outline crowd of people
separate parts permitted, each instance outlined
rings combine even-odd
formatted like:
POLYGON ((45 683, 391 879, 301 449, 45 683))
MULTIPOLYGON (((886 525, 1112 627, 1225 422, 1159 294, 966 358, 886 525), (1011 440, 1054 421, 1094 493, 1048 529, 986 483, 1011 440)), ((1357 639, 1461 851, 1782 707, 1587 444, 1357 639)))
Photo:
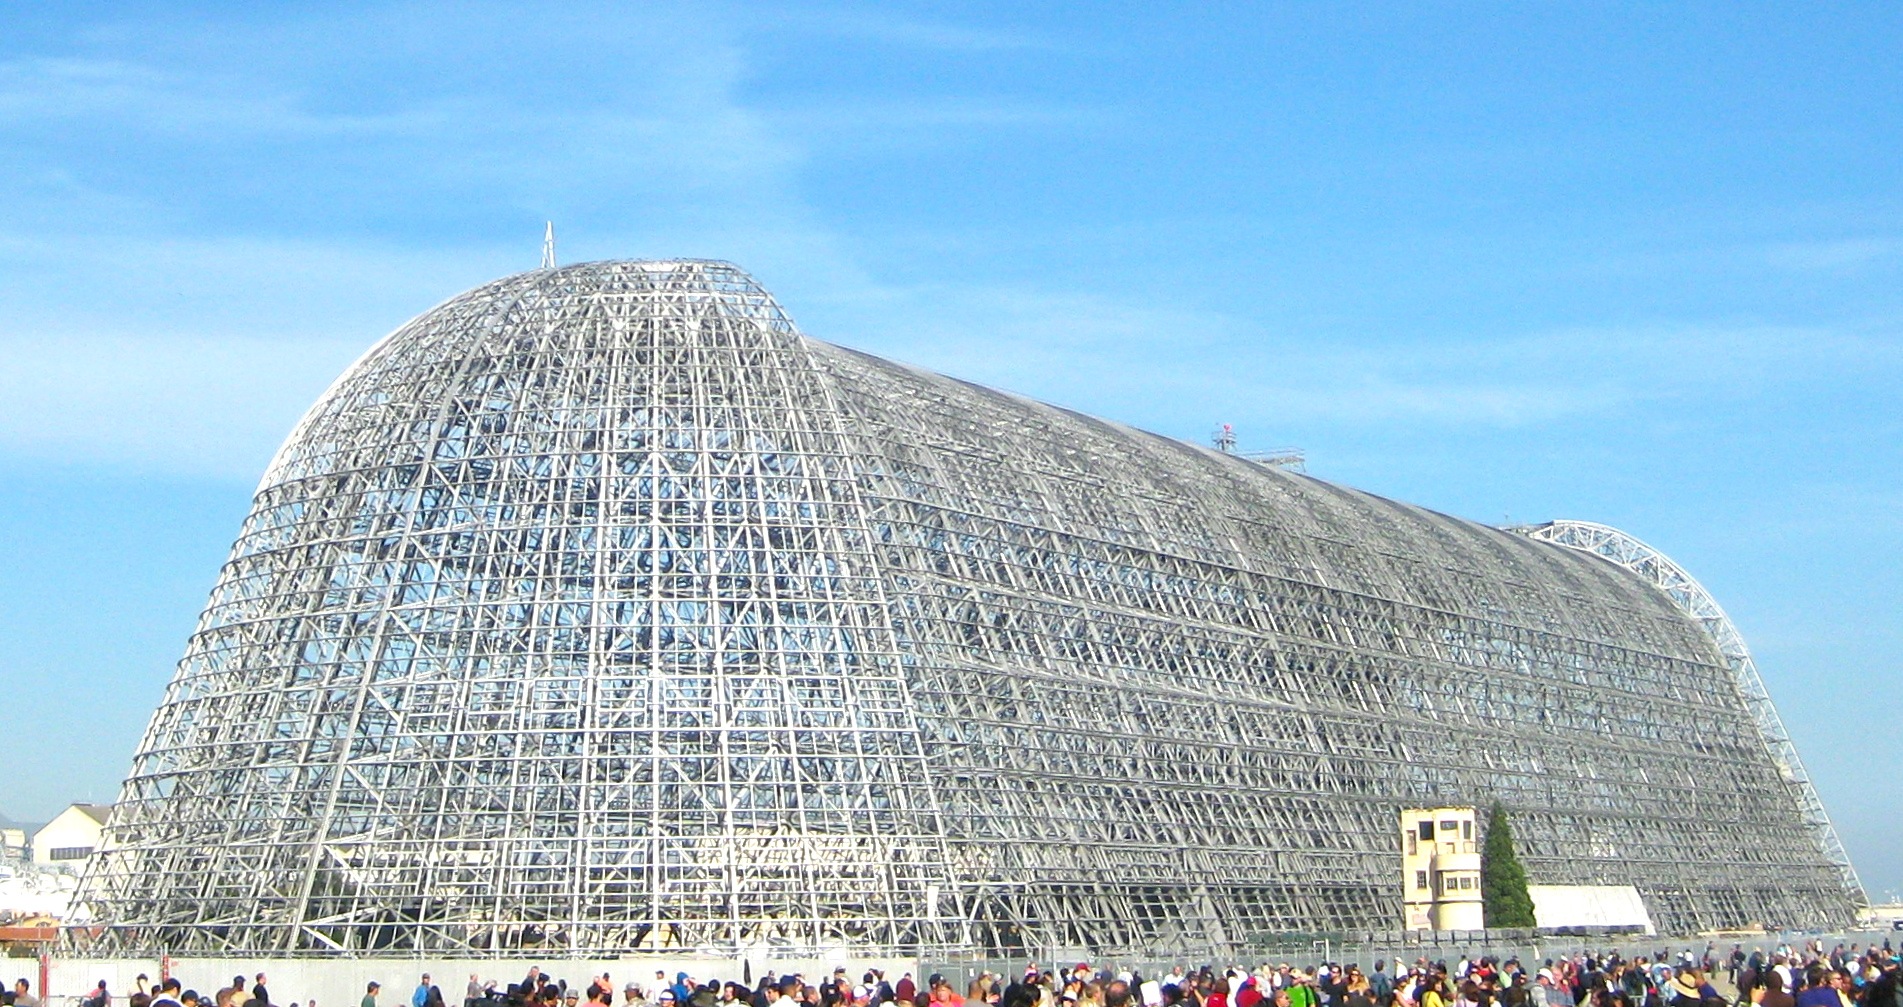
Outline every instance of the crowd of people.
MULTIPOLYGON (((77 999, 80 1007, 117 1007, 120 998, 126 1007, 273 1007, 265 973, 257 973, 249 983, 243 975, 233 977, 229 986, 221 988, 209 995, 203 995, 194 989, 186 988, 177 976, 167 976, 155 982, 144 973, 133 980, 133 989, 122 998, 116 997, 105 980, 97 981, 93 989, 77 999)), ((34 996, 29 1004, 17 993, 12 1000, 0 999, 0 1007, 42 1007, 42 1001, 34 996)), ((30 985, 26 979, 19 979, 15 989, 30 995, 30 985)), ((315 1007, 314 999, 307 1007, 315 1007)))
POLYGON ((1625 958, 1615 953, 1552 958, 1533 966, 1514 958, 1462 959, 1453 964, 1423 960, 1391 969, 1378 959, 1366 973, 1357 964, 1325 963, 1299 969, 1289 965, 1186 973, 1179 968, 1157 979, 1130 972, 1106 979, 1075 970, 1068 977, 1028 976, 1005 989, 994 1001, 1001 1007, 1903 1007, 1899 992, 1899 956, 1887 943, 1881 947, 1838 946, 1827 952, 1820 947, 1747 953, 1740 946, 1722 957, 1711 946, 1701 955, 1688 951, 1625 958))
POLYGON ((1708 946, 1702 956, 1689 951, 1633 956, 1581 954, 1529 965, 1516 958, 1464 958, 1453 964, 1423 959, 1391 969, 1380 959, 1366 972, 1357 964, 1327 962, 1301 968, 1288 965, 1187 971, 1180 967, 1157 977, 1131 971, 1108 974, 1081 964, 1061 973, 1030 969, 1015 981, 988 974, 973 982, 962 996, 933 977, 929 991, 917 1000, 916 1007, 1378 1007, 1903 1007, 1899 989, 1899 956, 1887 942, 1881 947, 1838 946, 1827 952, 1820 946, 1747 953, 1738 945, 1726 956, 1708 946))
MULTIPOLYGON (((381 1002, 381 984, 369 982, 358 1007, 1903 1007, 1899 953, 1886 941, 1882 946, 1822 945, 1747 952, 1741 947, 1623 957, 1618 953, 1564 955, 1533 964, 1514 958, 1463 958, 1454 963, 1418 959, 1410 965, 1374 960, 1371 969, 1330 961, 1299 968, 1292 965, 1188 969, 1179 966, 1161 974, 1096 969, 1087 964, 1045 970, 1033 963, 1012 977, 986 972, 960 985, 937 973, 918 981, 910 972, 894 978, 875 968, 852 977, 843 967, 813 981, 799 974, 767 974, 755 983, 656 972, 651 981, 617 985, 607 972, 576 986, 531 967, 524 979, 505 983, 472 975, 456 1001, 425 973, 404 1003, 381 1002)), ((137 978, 122 1007, 317 1007, 316 1001, 275 1001, 263 973, 206 994, 184 987, 177 977, 137 978)), ((0 996, 0 1007, 43 1007, 30 982, 22 978, 0 996)), ((103 980, 80 1001, 80 1007, 121 1007, 103 980)))

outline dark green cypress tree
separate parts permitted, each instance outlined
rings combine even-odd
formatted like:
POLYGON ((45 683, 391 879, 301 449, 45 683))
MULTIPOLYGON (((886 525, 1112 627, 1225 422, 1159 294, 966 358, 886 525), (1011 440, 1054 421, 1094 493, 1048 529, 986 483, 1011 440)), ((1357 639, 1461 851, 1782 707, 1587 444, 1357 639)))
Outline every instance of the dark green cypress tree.
POLYGON ((1526 875, 1514 852, 1512 836, 1505 812, 1496 802, 1491 810, 1482 847, 1481 878, 1484 925, 1489 928, 1531 928, 1536 926, 1534 907, 1528 891, 1526 875))

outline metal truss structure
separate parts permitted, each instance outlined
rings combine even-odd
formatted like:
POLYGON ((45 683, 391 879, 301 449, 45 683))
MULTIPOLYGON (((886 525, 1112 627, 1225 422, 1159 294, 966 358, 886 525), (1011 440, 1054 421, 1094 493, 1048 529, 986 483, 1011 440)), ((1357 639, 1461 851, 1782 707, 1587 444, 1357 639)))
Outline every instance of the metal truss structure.
POLYGON ((308 413, 274 460, 172 683, 144 736, 102 850, 81 886, 97 926, 69 938, 90 954, 261 955, 835 951, 860 954, 1185 953, 1233 947, 1267 934, 1399 927, 1397 809, 1500 801, 1512 813, 1526 869, 1537 882, 1637 884, 1664 929, 1847 923, 1853 901, 1831 852, 1793 818, 1792 791, 1726 652, 1646 577, 1582 553, 806 339, 754 280, 724 262, 595 262, 535 271, 479 287, 407 323, 351 367, 308 413))
POLYGON ((1790 790, 1790 805, 1798 810, 1803 823, 1838 872, 1857 909, 1869 906, 1866 892, 1762 680, 1743 637, 1710 593, 1682 567, 1636 537, 1599 523, 1561 520, 1509 529, 1536 539, 1590 552, 1638 574, 1666 594, 1688 616, 1705 630, 1733 670, 1739 692, 1753 715, 1777 773, 1790 790))

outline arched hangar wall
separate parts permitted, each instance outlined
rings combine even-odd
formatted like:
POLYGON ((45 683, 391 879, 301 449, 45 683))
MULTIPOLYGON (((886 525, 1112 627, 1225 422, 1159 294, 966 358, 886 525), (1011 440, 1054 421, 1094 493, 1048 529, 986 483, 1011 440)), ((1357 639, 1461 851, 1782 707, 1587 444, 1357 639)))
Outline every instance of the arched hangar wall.
POLYGON ((1596 558, 808 340, 748 276, 721 262, 588 263, 509 277, 446 302, 373 347, 312 408, 276 458, 137 757, 86 898, 102 918, 101 952, 156 946, 187 953, 492 953, 500 949, 1081 947, 1124 952, 1232 944, 1264 931, 1386 929, 1399 917, 1395 812, 1401 805, 1505 801, 1530 873, 1544 883, 1637 883, 1666 929, 1823 924, 1848 914, 1845 890, 1810 837, 1791 826, 1768 753, 1714 645, 1656 589, 1596 558))
POLYGON ((1731 674, 1708 635, 1648 583, 1592 556, 815 342, 862 458, 902 640, 926 670, 915 687, 926 721, 942 806, 967 868, 1021 880, 989 891, 998 909, 1087 947, 1177 933, 1236 941, 1252 932, 1380 927, 1397 918, 1395 807, 1503 801, 1512 811, 1528 871, 1542 883, 1637 884, 1668 931, 1846 918, 1845 889, 1804 828, 1731 674))

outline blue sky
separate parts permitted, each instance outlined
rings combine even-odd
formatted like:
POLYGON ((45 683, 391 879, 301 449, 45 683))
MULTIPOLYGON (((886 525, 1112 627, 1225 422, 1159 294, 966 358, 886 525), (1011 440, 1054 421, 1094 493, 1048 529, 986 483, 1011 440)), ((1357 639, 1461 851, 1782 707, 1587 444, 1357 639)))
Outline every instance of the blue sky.
POLYGON ((1573 517, 1614 523, 1660 547, 1702 578, 1739 623, 1869 886, 1903 890, 1899 653, 1903 588, 1903 8, 1886 4, 1234 5, 1215 15, 1196 5, 649 5, 115 5, 9 5, 0 19, 0 704, 14 719, 0 813, 43 820, 70 799, 110 800, 272 450, 315 396, 370 342, 430 305, 484 280, 536 265, 543 220, 556 221, 562 259, 690 255, 732 259, 756 273, 811 334, 1196 441, 1230 421, 1247 447, 1303 446, 1314 474, 1487 522, 1573 517))

